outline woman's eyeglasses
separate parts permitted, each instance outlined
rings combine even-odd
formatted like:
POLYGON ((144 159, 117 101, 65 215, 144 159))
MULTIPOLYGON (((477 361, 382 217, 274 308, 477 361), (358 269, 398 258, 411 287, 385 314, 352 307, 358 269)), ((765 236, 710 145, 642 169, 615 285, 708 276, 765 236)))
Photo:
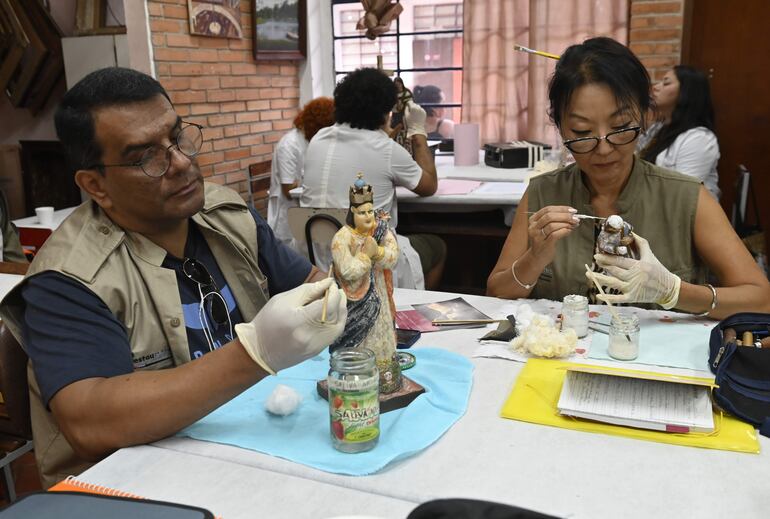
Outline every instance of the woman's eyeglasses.
POLYGON ((213 321, 218 327, 227 324, 229 328, 229 337, 233 338, 232 324, 226 302, 219 291, 211 275, 203 264, 192 258, 186 258, 183 263, 182 268, 184 275, 197 284, 200 297, 199 316, 210 350, 215 349, 213 336, 209 320, 213 321))
POLYGON ((588 153, 597 148, 601 140, 605 140, 612 145, 622 145, 629 144, 637 138, 641 130, 641 126, 635 126, 614 131, 609 133, 602 137, 586 137, 568 140, 563 141, 564 146, 568 148, 573 154, 581 154, 588 153))

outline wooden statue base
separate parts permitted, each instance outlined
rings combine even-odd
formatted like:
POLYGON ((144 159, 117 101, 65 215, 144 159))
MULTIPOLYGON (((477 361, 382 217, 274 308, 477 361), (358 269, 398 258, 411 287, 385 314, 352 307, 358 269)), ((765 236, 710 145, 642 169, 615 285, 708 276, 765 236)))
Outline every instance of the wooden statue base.
MULTIPOLYGON (((392 393, 379 395, 380 409, 380 414, 408 406, 419 395, 425 392, 424 387, 410 379, 402 375, 402 388, 392 393)), ((328 384, 326 379, 317 381, 317 391, 320 396, 328 401, 328 384)))

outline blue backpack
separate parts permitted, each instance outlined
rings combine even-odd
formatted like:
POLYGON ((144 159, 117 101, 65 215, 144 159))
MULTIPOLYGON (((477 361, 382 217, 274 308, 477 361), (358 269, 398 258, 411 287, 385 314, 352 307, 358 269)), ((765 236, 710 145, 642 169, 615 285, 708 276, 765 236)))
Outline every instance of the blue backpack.
POLYGON ((762 435, 770 437, 770 348, 759 348, 752 346, 738 346, 735 341, 741 338, 744 332, 750 331, 757 340, 770 336, 770 314, 756 313, 737 313, 723 320, 713 328, 710 338, 709 365, 719 387, 714 390, 714 396, 718 405, 731 414, 757 427, 762 435), (731 328, 736 332, 735 336, 724 331, 731 328))

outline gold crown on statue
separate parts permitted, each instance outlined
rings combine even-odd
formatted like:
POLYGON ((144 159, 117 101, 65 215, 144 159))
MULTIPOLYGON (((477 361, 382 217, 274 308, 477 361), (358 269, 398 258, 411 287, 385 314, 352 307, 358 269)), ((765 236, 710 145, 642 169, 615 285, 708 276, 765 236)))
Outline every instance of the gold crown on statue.
POLYGON ((351 187, 350 185, 349 196, 350 205, 355 206, 367 203, 373 203, 373 188, 363 180, 363 174, 359 172, 357 175, 357 179, 351 187))

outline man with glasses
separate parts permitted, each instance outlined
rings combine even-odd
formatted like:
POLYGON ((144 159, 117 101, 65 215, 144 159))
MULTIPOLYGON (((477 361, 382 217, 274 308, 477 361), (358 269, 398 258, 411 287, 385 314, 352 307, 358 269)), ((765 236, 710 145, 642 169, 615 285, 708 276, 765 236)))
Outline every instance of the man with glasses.
POLYGON ((90 197, 57 230, 38 253, 25 280, 4 299, 0 313, 30 357, 34 375, 30 378, 32 423, 39 469, 46 487, 85 468, 116 449, 167 437, 202 417, 265 377, 317 354, 341 333, 346 319, 346 298, 333 282, 276 239, 266 222, 245 204, 237 193, 213 183, 205 183, 196 159, 203 143, 202 126, 179 118, 162 86, 149 76, 129 69, 111 68, 92 72, 66 93, 56 114, 57 133, 76 171, 75 181, 90 197), (326 320, 321 319, 324 296, 328 290, 326 320))

